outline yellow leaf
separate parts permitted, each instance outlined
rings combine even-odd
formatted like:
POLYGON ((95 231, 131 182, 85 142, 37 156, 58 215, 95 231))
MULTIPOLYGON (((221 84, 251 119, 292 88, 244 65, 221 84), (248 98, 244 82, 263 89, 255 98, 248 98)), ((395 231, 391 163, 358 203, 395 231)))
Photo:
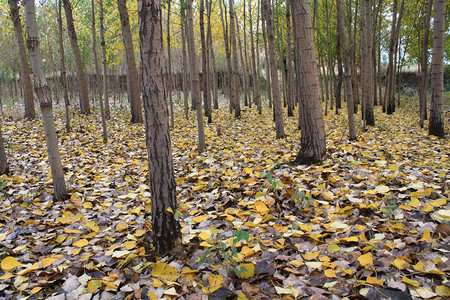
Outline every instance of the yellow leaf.
POLYGON ((209 233, 206 231, 202 231, 199 235, 200 238, 204 241, 208 240, 210 237, 210 233, 209 233))
POLYGON ((378 186, 374 189, 378 192, 377 193, 385 194, 390 191, 390 188, 389 187, 384 185, 379 185, 381 186, 378 186))
POLYGON ((412 196, 410 203, 408 205, 413 207, 415 208, 419 207, 421 203, 417 198, 413 197, 412 196))
POLYGON ((446 205, 447 201, 445 198, 439 198, 441 199, 437 199, 430 202, 430 206, 431 205, 435 207, 442 206, 446 205))
POLYGON ((170 266, 165 263, 157 262, 155 266, 152 270, 151 275, 158 278, 165 280, 172 281, 172 282, 177 280, 180 276, 180 272, 174 267, 170 266))
POLYGON ((212 293, 220 288, 223 282, 223 277, 219 275, 217 275, 211 274, 208 278, 208 284, 207 286, 203 286, 202 289, 205 294, 209 294, 212 293))
POLYGON ((373 261, 372 254, 369 252, 365 254, 360 256, 357 258, 361 265, 364 266, 369 265, 367 264, 373 265, 373 261))
POLYGON ((89 243, 87 239, 82 239, 80 240, 79 240, 71 245, 81 248, 85 246, 89 243))
POLYGON ((199 191, 205 189, 207 187, 207 183, 203 181, 199 180, 201 181, 198 181, 196 185, 191 188, 195 191, 199 191))
POLYGON ((4 258, 1 263, 1 268, 6 272, 10 271, 18 267, 23 265, 15 259, 15 258, 11 256, 8 256, 4 258))
POLYGON ((136 230, 134 235, 137 237, 140 237, 147 231, 143 230, 136 230))
POLYGON ((57 243, 61 243, 66 239, 66 235, 64 235, 60 234, 60 236, 59 234, 55 240, 57 243))
POLYGON ((432 212, 434 209, 435 208, 431 205, 427 203, 425 203, 421 211, 422 212, 432 212))
POLYGON ((173 296, 176 297, 181 295, 177 294, 176 289, 173 287, 172 287, 168 289, 163 292, 164 296, 165 295, 173 296))
POLYGON ((333 243, 329 245, 328 244, 327 251, 330 253, 334 253, 340 251, 340 247, 336 244, 333 243))
POLYGON ((43 287, 39 287, 37 286, 33 288, 30 292, 30 294, 35 294, 39 292, 42 288, 43 287))
POLYGON ((65 228, 64 231, 65 233, 74 234, 79 234, 82 232, 79 230, 65 228))
POLYGON ((420 272, 424 272, 424 265, 422 261, 420 261, 415 265, 413 265, 413 267, 416 271, 420 272))
POLYGON ((128 241, 124 243, 124 248, 125 246, 126 250, 130 250, 136 247, 136 241, 128 241))
POLYGON ((93 204, 90 202, 84 202, 83 204, 83 208, 88 209, 89 209, 93 208, 93 204))
POLYGON ((196 223, 200 223, 208 219, 208 216, 206 215, 199 215, 201 216, 197 216, 193 218, 193 222, 196 223))
POLYGON ((52 256, 51 257, 43 258, 42 260, 42 264, 43 268, 47 268, 49 266, 55 263, 57 259, 55 258, 57 257, 52 256))
POLYGON ((324 200, 328 201, 332 201, 334 198, 334 194, 330 191, 326 191, 321 194, 321 195, 324 200))
POLYGON ((263 215, 269 212, 269 210, 265 203, 261 201, 256 201, 254 205, 254 207, 257 211, 259 213, 262 215, 263 215))
POLYGON ((310 225, 305 224, 301 224, 300 226, 299 224, 299 228, 303 231, 307 232, 311 232, 312 230, 312 226, 310 225))
POLYGON ((128 228, 128 224, 124 221, 120 221, 117 225, 116 228, 116 232, 121 232, 127 229, 128 228))
POLYGON ((10 273, 5 273, 4 275, 0 276, 0 280, 4 280, 14 277, 14 275, 10 273))
POLYGON ((430 231, 426 229, 425 231, 424 229, 423 236, 419 241, 421 241, 432 242, 433 240, 431 236, 431 235, 430 231))
POLYGON ((318 255, 319 257, 320 251, 316 251, 318 252, 307 252, 304 254, 302 254, 302 257, 306 260, 313 260, 317 259, 318 255))
POLYGON ((406 268, 406 261, 404 259, 400 258, 396 258, 392 263, 394 266, 400 270, 402 270, 406 268))
POLYGON ((325 270, 325 276, 329 278, 337 278, 337 277, 334 270, 332 269, 329 269, 325 270))
POLYGON ((383 285, 385 281, 384 279, 379 279, 375 277, 373 277, 369 275, 366 280, 366 281, 368 284, 377 285, 383 285))
POLYGON ((442 297, 449 297, 450 295, 450 287, 443 285, 439 285, 441 286, 437 286, 435 291, 437 295, 441 296, 442 297))
POLYGON ((88 283, 88 291, 91 293, 95 293, 102 285, 101 281, 99 280, 90 280, 88 283))
POLYGON ((251 174, 252 173, 252 169, 248 168, 244 168, 244 172, 247 174, 251 174))
POLYGON ((408 278, 409 277, 403 276, 402 281, 403 282, 416 288, 420 286, 419 282, 408 278))
POLYGON ((73 250, 72 248, 71 254, 74 255, 78 255, 81 251, 82 248, 74 248, 73 250))
POLYGON ((254 276, 254 272, 255 266, 254 267, 253 263, 245 263, 240 265, 240 269, 239 276, 242 280, 243 279, 249 278, 254 276))

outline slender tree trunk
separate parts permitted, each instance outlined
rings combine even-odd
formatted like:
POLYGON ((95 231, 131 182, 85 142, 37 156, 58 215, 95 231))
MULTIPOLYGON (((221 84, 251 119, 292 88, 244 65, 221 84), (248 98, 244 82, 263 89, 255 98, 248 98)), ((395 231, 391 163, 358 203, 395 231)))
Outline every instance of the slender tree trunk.
POLYGON ((8 0, 10 9, 10 13, 12 21, 14 26, 14 30, 16 38, 18 51, 20 59, 20 68, 21 74, 24 90, 24 117, 30 119, 30 120, 35 118, 35 110, 33 98, 33 90, 28 63, 27 55, 24 41, 23 36, 23 32, 17 2, 17 0, 8 0))
POLYGON ((212 92, 214 106, 214 110, 219 108, 218 97, 217 76, 216 71, 215 60, 215 56, 213 47, 212 32, 211 24, 212 8, 212 0, 207 0, 207 14, 208 22, 207 37, 208 51, 209 63, 208 68, 209 66, 211 76, 210 85, 212 92))
POLYGON ((292 39, 291 34, 292 30, 291 25, 291 10, 290 1, 286 1, 286 32, 287 30, 286 37, 287 41, 286 42, 286 62, 287 84, 286 93, 288 105, 288 116, 290 117, 294 116, 294 104, 293 95, 294 79, 292 69, 292 39))
POLYGON ((9 174, 9 167, 5 150, 4 143, 2 135, 2 130, 1 121, 0 124, 0 175, 9 174))
POLYGON ((391 33, 389 45, 388 62, 386 81, 386 90, 385 95, 386 111, 388 115, 394 113, 395 109, 394 90, 395 79, 394 74, 395 67, 394 64, 394 55, 396 39, 395 35, 395 31, 397 19, 397 11, 398 1, 394 0, 393 3, 392 16, 391 29, 391 33))
POLYGON ((63 170, 59 153, 57 138, 53 117, 52 102, 50 89, 47 83, 43 72, 38 33, 36 20, 34 0, 25 0, 26 19, 28 38, 27 43, 30 54, 32 67, 34 75, 34 82, 36 93, 38 97, 41 109, 48 154, 51 170, 54 189, 54 196, 56 200, 65 200, 68 196, 65 183, 63 170))
POLYGON ((100 12, 100 36, 102 52, 102 57, 103 79, 103 85, 102 83, 103 90, 104 111, 105 119, 109 120, 110 118, 110 106, 109 102, 108 81, 107 63, 106 50, 106 46, 104 34, 105 30, 104 25, 103 2, 103 0, 99 0, 100 12))
POLYGON ((422 50, 420 79, 419 91, 420 107, 420 127, 423 128, 424 122, 427 118, 427 101, 428 79, 428 49, 429 35, 430 23, 433 0, 428 0, 427 9, 425 17, 423 38, 422 43, 422 50))
POLYGON ((203 95, 203 99, 205 114, 208 120, 208 123, 212 123, 212 117, 210 96, 209 83, 210 80, 209 75, 209 67, 208 52, 206 44, 206 36, 204 26, 204 15, 205 7, 204 2, 207 0, 201 0, 199 10, 200 10, 199 17, 200 34, 201 38, 202 54, 202 79, 203 95))
POLYGON ((187 0, 187 40, 188 46, 189 58, 191 85, 191 96, 195 104, 196 113, 197 119, 197 123, 199 143, 199 152, 205 151, 205 139, 204 126, 202 112, 201 98, 199 82, 199 75, 197 62, 196 51, 194 36, 194 31, 192 5, 193 0, 187 0))
POLYGON ((81 55, 78 43, 77 35, 75 30, 72 9, 71 5, 69 0, 61 0, 63 1, 66 19, 68 32, 72 49, 77 71, 78 85, 80 96, 80 110, 82 114, 90 114, 90 109, 88 88, 85 73, 85 69, 81 59, 81 55))
POLYGON ((69 105, 70 105, 69 100, 67 81, 66 73, 65 56, 64 44, 63 33, 62 21, 61 6, 61 1, 58 1, 58 12, 57 16, 58 20, 58 30, 59 46, 60 64, 61 80, 61 84, 63 89, 63 93, 65 108, 65 123, 66 133, 70 132, 71 128, 70 126, 69 105))
MULTIPOLYGON (((339 109, 343 108, 342 107, 341 98, 341 93, 343 78, 343 74, 341 54, 341 49, 343 49, 342 43, 342 38, 339 33, 339 28, 337 28, 336 45, 336 53, 338 74, 337 79, 335 91, 335 112, 337 116, 339 113, 339 109)), ((345 33, 345 28, 344 30, 344 35, 345 33)))
POLYGON ((373 126, 375 122, 374 118, 373 103, 373 93, 372 66, 371 68, 372 60, 372 49, 371 51, 372 43, 372 39, 371 34, 372 30, 371 13, 371 0, 361 0, 361 25, 361 65, 362 73, 361 71, 362 81, 362 88, 363 108, 364 106, 363 114, 365 125, 373 126))
POLYGON ((242 76, 244 95, 244 106, 249 106, 249 97, 248 92, 249 94, 248 87, 248 81, 246 65, 244 57, 242 41, 238 30, 240 28, 239 27, 236 23, 237 38, 238 42, 239 52, 242 68, 242 76))
POLYGON ((267 32, 269 48, 270 62, 270 71, 272 82, 272 90, 274 109, 275 112, 276 136, 277 139, 286 137, 285 136, 282 106, 280 96, 280 90, 278 78, 278 74, 276 58, 274 28, 272 12, 270 5, 269 0, 262 0, 263 10, 263 14, 267 24, 267 32))
POLYGON ((269 103, 269 108, 272 108, 272 92, 271 71, 270 65, 269 54, 267 43, 267 38, 266 23, 263 19, 262 22, 262 27, 264 43, 264 50, 266 66, 266 90, 267 96, 269 103))
POLYGON ((101 119, 102 129, 102 134, 103 142, 107 144, 107 130, 102 95, 102 84, 100 67, 98 59, 97 48, 97 39, 95 19, 95 4, 94 0, 91 0, 92 16, 92 23, 93 45, 93 50, 95 67, 96 73, 97 91, 98 97, 97 97, 100 104, 101 119))
POLYGON ((126 4, 126 0, 117 0, 118 7, 122 30, 122 34, 125 51, 128 83, 127 86, 131 111, 131 123, 143 123, 142 114, 142 108, 140 96, 139 82, 134 51, 134 48, 131 31, 128 12, 126 4))
POLYGON ((236 32, 234 4, 234 0, 229 0, 230 27, 230 35, 232 55, 233 73, 232 77, 233 79, 232 89, 232 93, 234 93, 235 106, 234 107, 235 114, 235 118, 241 118, 240 99, 240 94, 239 87, 240 79, 239 81, 238 58, 238 51, 236 41, 236 32))
POLYGON ((351 45, 347 44, 347 40, 345 32, 344 19, 344 15, 341 0, 336 0, 337 9, 337 13, 338 29, 341 43, 340 44, 343 53, 344 67, 345 88, 346 92, 347 106, 348 115, 349 131, 349 140, 356 140, 355 122, 353 104, 353 98, 351 74, 350 67, 351 69, 351 45))
POLYGON ((186 5, 184 0, 181 0, 180 5, 180 9, 181 21, 180 28, 182 39, 182 83, 183 87, 184 107, 185 119, 188 120, 189 118, 189 112, 188 93, 189 89, 188 82, 187 61, 186 50, 186 24, 185 7, 186 5))
POLYGON ((251 44, 251 52, 252 56, 251 60, 252 64, 253 79, 252 84, 254 99, 254 101, 258 108, 258 113, 260 114, 262 113, 261 108, 261 100, 260 87, 258 67, 257 62, 257 58, 259 62, 259 57, 256 56, 255 48, 255 44, 253 30, 253 22, 251 0, 249 0, 249 21, 251 44))
POLYGON ((143 76, 143 98, 145 114, 146 141, 149 169, 150 184, 152 199, 152 238, 156 253, 164 255, 175 250, 181 245, 181 234, 180 225, 174 216, 177 208, 176 187, 174 176, 167 106, 164 91, 164 75, 163 68, 164 64, 161 7, 161 0, 139 0, 140 45, 143 76))
POLYGON ((310 9, 310 2, 306 0, 290 0, 291 2, 295 40, 294 44, 295 54, 295 62, 297 77, 297 91, 300 102, 299 107, 301 123, 301 148, 294 162, 298 164, 305 164, 321 162, 326 153, 326 147, 324 119, 320 97, 320 91, 315 49, 313 32, 310 9))
POLYGON ((224 41, 226 56, 227 65, 228 79, 227 83, 228 85, 228 95, 230 99, 230 110, 229 108, 230 113, 231 113, 236 101, 235 100, 235 95, 233 91, 232 93, 233 85, 233 77, 234 79, 233 72, 233 68, 231 60, 231 54, 229 41, 228 34, 228 24, 226 15, 226 10, 224 11, 223 7, 227 8, 224 2, 226 0, 221 0, 219 1, 220 5, 220 12, 224 37, 224 41))
POLYGON ((167 65, 167 77, 168 75, 167 89, 169 98, 170 112, 170 124, 171 128, 174 128, 174 112, 173 97, 172 93, 173 87, 172 68, 171 47, 170 25, 171 7, 171 0, 168 0, 167 9, 167 50, 168 54, 167 65))
MULTIPOLYGON (((247 26, 246 21, 247 17, 246 10, 246 1, 244 0, 242 4, 243 4, 243 16, 242 14, 243 20, 243 44, 244 46, 243 51, 244 57, 243 61, 244 71, 245 77, 244 78, 247 82, 246 84, 244 81, 245 92, 249 99, 249 103, 248 103, 250 108, 252 107, 252 103, 254 100, 254 93, 253 95, 253 99, 250 98, 250 90, 251 72, 249 66, 247 48, 248 50, 247 43, 247 26)), ((241 52, 242 54, 242 50, 241 48, 241 52)))
POLYGON ((444 62, 445 36, 445 17, 446 7, 445 0, 435 0, 434 15, 434 28, 433 49, 431 69, 431 88, 432 94, 430 108, 429 135, 433 135, 441 138, 445 138, 444 121, 444 84, 443 86, 444 62))

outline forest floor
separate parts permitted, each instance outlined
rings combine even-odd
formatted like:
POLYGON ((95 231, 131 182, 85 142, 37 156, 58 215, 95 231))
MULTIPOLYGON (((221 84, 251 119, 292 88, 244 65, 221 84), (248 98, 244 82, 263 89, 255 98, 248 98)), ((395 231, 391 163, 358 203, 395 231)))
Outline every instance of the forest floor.
MULTIPOLYGON (((331 113, 326 117, 327 157, 321 165, 290 165, 299 149, 298 117, 285 119, 287 137, 276 141, 270 109, 260 115, 253 109, 244 109, 242 120, 236 120, 224 110, 214 112, 214 124, 206 125, 207 149, 204 153, 197 153, 196 123, 192 112, 188 121, 178 114, 172 134, 173 154, 179 204, 179 217, 183 234, 183 255, 158 257, 152 253, 147 154, 145 146, 144 126, 129 124, 127 115, 116 112, 108 123, 109 143, 102 144, 99 116, 73 115, 71 133, 64 133, 63 114, 56 117, 62 159, 71 199, 63 202, 53 201, 42 121, 4 121, 2 125, 11 174, 0 178, 0 299, 156 299, 169 298, 192 299, 341 299, 346 298, 437 299, 449 297, 450 145, 449 141, 427 136, 427 129, 419 129, 416 102, 399 108, 395 115, 387 116, 376 107, 376 126, 363 130, 357 121, 358 141, 348 142, 345 109, 338 115, 331 113)), ((445 127, 449 130, 449 113, 447 109, 445 127)))

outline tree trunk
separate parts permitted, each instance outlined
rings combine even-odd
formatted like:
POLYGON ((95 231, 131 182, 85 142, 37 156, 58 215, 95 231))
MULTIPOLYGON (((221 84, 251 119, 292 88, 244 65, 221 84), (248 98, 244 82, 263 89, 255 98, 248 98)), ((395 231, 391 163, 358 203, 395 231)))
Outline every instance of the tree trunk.
POLYGON ((321 162, 326 153, 326 147, 324 119, 320 97, 320 91, 315 49, 310 9, 310 2, 306 0, 290 0, 291 2, 295 40, 294 44, 295 54, 295 63, 297 75, 297 91, 300 102, 299 107, 301 123, 301 148, 294 162, 298 164, 307 164, 321 162))
POLYGON ((63 31, 62 22, 61 5, 61 1, 58 1, 58 12, 57 16, 58 20, 58 33, 59 45, 60 65, 61 79, 61 83, 63 90, 65 109, 65 123, 66 133, 70 132, 71 128, 70 126, 69 105, 70 105, 69 100, 67 81, 66 74, 65 55, 64 46, 63 31))
POLYGON ((122 34, 125 52, 126 60, 127 73, 128 83, 127 87, 131 112, 131 123, 143 123, 142 114, 142 108, 140 96, 138 73, 135 59, 134 48, 130 26, 129 17, 127 8, 126 4, 126 0, 117 0, 118 7, 122 30, 122 34))
POLYGON ((251 44, 251 51, 252 57, 251 59, 253 76, 252 87, 253 89, 254 101, 258 108, 258 113, 260 114, 262 113, 261 108, 261 99, 260 88, 259 75, 257 63, 257 58, 259 61, 259 57, 256 56, 255 48, 255 44, 253 30, 252 8, 251 5, 252 1, 250 0, 249 1, 249 16, 251 44))
POLYGON ((232 79, 233 77, 232 84, 232 91, 231 91, 234 95, 235 105, 234 103, 235 118, 241 118, 239 82, 238 59, 236 37, 234 4, 234 0, 229 0, 230 27, 230 35, 232 55, 233 70, 231 71, 233 72, 232 79))
MULTIPOLYGON (((342 46, 342 38, 339 33, 339 28, 337 28, 336 45, 336 54, 337 62, 338 76, 335 89, 335 112, 337 116, 339 113, 339 109, 343 108, 342 107, 341 100, 341 93, 343 78, 342 62, 341 55, 342 55, 341 50, 341 49, 345 48, 342 46)), ((344 30, 344 35, 345 33, 345 28, 344 30)))
POLYGON ((215 62, 215 56, 213 47, 212 32, 211 24, 212 6, 212 1, 214 0, 207 0, 207 12, 208 20, 207 39, 209 59, 209 63, 208 68, 209 66, 211 76, 210 85, 212 91, 214 102, 213 100, 214 105, 214 109, 218 109, 219 108, 218 99, 218 95, 217 78, 215 62))
POLYGON ((35 110, 33 98, 33 90, 28 63, 28 60, 23 37, 23 32, 17 2, 17 0, 8 0, 10 9, 10 13, 12 21, 14 26, 14 30, 16 38, 20 60, 20 66, 21 74, 24 90, 24 117, 30 119, 30 120, 35 118, 35 110))
POLYGON ((104 0, 99 0, 100 12, 100 36, 102 52, 102 58, 103 80, 103 84, 102 82, 103 91, 104 111, 105 119, 109 120, 110 118, 110 106, 109 102, 108 81, 107 63, 106 50, 106 45, 104 35, 105 30, 104 27, 103 1, 104 0))
POLYGON ((184 106, 185 119, 188 120, 189 118, 189 112, 188 93, 189 89, 188 82, 187 61, 186 52, 186 26, 185 5, 186 5, 184 0, 181 0, 180 6, 180 11, 181 19, 180 28, 182 39, 182 84, 183 88, 184 106))
POLYGON ((168 76, 167 89, 169 98, 170 110, 170 124, 171 128, 174 128, 174 113, 173 98, 172 94, 173 86, 172 69, 171 52, 171 46, 170 27, 171 5, 172 0, 168 0, 167 9, 167 50, 168 54, 167 65, 167 78, 168 76))
POLYGON ((363 114, 363 118, 365 122, 365 125, 372 126, 375 124, 373 107, 373 93, 372 66, 371 68, 372 60, 372 39, 371 4, 372 0, 361 0, 361 63, 362 90, 363 114))
POLYGON ((270 5, 269 0, 262 0, 263 10, 263 14, 267 24, 267 32, 269 49, 270 63, 270 70, 272 85, 272 92, 274 109, 274 113, 276 128, 276 137, 277 139, 286 137, 285 136, 282 106, 280 96, 280 90, 278 78, 278 74, 276 58, 274 28, 272 12, 270 5))
POLYGON ((64 200, 68 198, 58 146, 57 137, 53 117, 52 102, 50 89, 47 83, 43 72, 38 33, 35 12, 35 7, 34 0, 26 0, 25 3, 27 31, 28 35, 27 43, 30 54, 32 67, 34 75, 34 82, 36 93, 38 97, 41 109, 48 154, 51 170, 54 189, 54 196, 56 200, 64 200))
POLYGON ((2 135, 2 131, 1 122, 0 123, 0 175, 9 174, 9 167, 5 150, 4 143, 2 135))
POLYGON ((264 51, 266 66, 265 71, 266 69, 266 92, 269 103, 269 108, 272 108, 272 92, 271 71, 270 65, 269 54, 267 43, 267 37, 266 22, 262 20, 262 33, 264 41, 264 51))
POLYGON ((434 15, 434 28, 433 49, 431 69, 431 88, 432 94, 430 108, 429 135, 433 135, 441 138, 445 138, 444 123, 444 87, 443 83, 444 65, 445 35, 445 15, 446 9, 445 0, 435 0, 434 15))
POLYGON ((203 99, 205 114, 208 120, 208 123, 212 123, 212 117, 210 96, 209 83, 210 78, 209 77, 209 72, 208 52, 206 44, 206 36, 204 26, 204 14, 205 6, 204 4, 205 0, 201 0, 199 10, 200 10, 199 15, 199 21, 201 41, 202 51, 202 79, 203 95, 203 99))
POLYGON ((429 35, 430 23, 433 0, 428 0, 427 9, 425 17, 424 28, 424 33, 422 43, 422 50, 420 79, 419 91, 420 115, 420 127, 423 128, 424 122, 427 118, 427 101, 428 79, 428 49, 429 35))
POLYGON ((226 57, 227 64, 228 80, 227 82, 228 86, 228 95, 230 99, 230 113, 234 107, 235 103, 235 95, 232 91, 232 87, 234 85, 232 84, 234 76, 233 75, 233 67, 231 61, 231 53, 229 44, 228 31, 228 27, 226 13, 226 9, 224 12, 223 5, 226 8, 224 1, 226 0, 220 0, 219 2, 220 8, 220 12, 221 18, 224 37, 224 41, 226 57))
POLYGON ((194 35, 194 31, 192 5, 193 0, 187 0, 187 38, 189 58, 190 71, 191 85, 191 96, 195 104, 196 114, 197 118, 197 122, 199 145, 199 152, 205 151, 205 139, 204 126, 202 112, 201 98, 199 82, 199 75, 197 61, 195 44, 194 35))
POLYGON ((344 19, 344 15, 341 0, 336 0, 337 10, 338 31, 340 38, 340 45, 342 49, 343 54, 344 66, 344 71, 345 85, 347 104, 348 119, 349 125, 349 140, 356 140, 355 124, 353 104, 352 79, 351 70, 350 72, 351 64, 351 45, 347 45, 347 40, 345 32, 344 19))
POLYGON ((148 158, 150 183, 152 199, 152 236, 155 252, 162 255, 172 252, 181 244, 181 236, 180 225, 173 215, 177 210, 176 187, 174 176, 172 154, 167 107, 164 91, 163 68, 164 64, 161 7, 161 0, 139 0, 139 9, 140 47, 143 76, 143 99, 145 115, 146 142, 148 158))
POLYGON ((103 142, 106 143, 107 141, 107 131, 106 124, 102 94, 102 84, 100 67, 98 59, 97 48, 97 39, 95 19, 95 9, 94 0, 91 0, 92 16, 92 23, 93 45, 93 50, 95 67, 96 73, 96 77, 98 100, 100 104, 101 119, 102 129, 102 134, 103 142))
POLYGON ((90 114, 90 109, 88 88, 86 79, 84 66, 81 59, 81 55, 78 43, 76 31, 75 30, 73 17, 72 8, 69 0, 61 0, 63 1, 66 19, 68 32, 75 62, 77 71, 78 85, 80 96, 80 110, 82 114, 90 114))
POLYGON ((291 34, 292 30, 291 25, 291 12, 290 1, 286 1, 286 32, 287 30, 286 37, 287 40, 286 45, 286 62, 287 84, 286 93, 288 105, 288 116, 290 117, 294 116, 294 104, 293 95, 294 79, 292 69, 292 39, 291 34))

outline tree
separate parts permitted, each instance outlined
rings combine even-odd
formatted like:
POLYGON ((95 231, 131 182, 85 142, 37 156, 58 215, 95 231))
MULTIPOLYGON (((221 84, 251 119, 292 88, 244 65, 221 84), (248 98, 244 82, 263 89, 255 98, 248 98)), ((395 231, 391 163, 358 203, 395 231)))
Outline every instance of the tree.
POLYGON ((143 123, 142 114, 142 109, 140 95, 138 74, 136 65, 133 42, 132 37, 128 12, 126 4, 126 0, 117 0, 118 7, 121 24, 123 41, 125 50, 127 73, 127 87, 128 93, 131 112, 131 123, 143 123))
POLYGON ((301 148, 294 162, 298 164, 307 164, 321 162, 326 153, 325 127, 320 95, 320 85, 317 67, 312 24, 311 20, 310 3, 306 0, 290 0, 292 9, 294 36, 295 63, 297 78, 297 92, 299 100, 299 114, 301 129, 301 148))
POLYGON ((46 139, 47 149, 51 170, 54 189, 54 196, 56 200, 64 200, 68 198, 62 165, 58 148, 57 136, 53 119, 53 114, 51 92, 43 72, 38 33, 35 12, 35 7, 34 0, 25 0, 26 20, 27 30, 28 36, 27 43, 30 54, 32 67, 34 75, 34 83, 37 96, 39 100, 46 139))
POLYGON ((193 23, 192 0, 187 0, 187 7, 186 11, 187 15, 187 39, 189 58, 190 69, 191 87, 191 96, 195 105, 197 121, 198 136, 199 142, 199 152, 203 152, 206 146, 205 143, 204 122, 203 121, 200 90, 199 79, 199 74, 198 69, 194 36, 193 23))
POLYGON ((340 45, 342 49, 343 54, 344 68, 345 88, 347 101, 348 114, 349 132, 349 140, 356 140, 355 123, 354 117, 353 100, 352 84, 351 65, 351 45, 347 44, 347 39, 345 31, 344 20, 344 15, 341 0, 336 0, 337 10, 337 14, 338 28, 340 39, 340 45))
POLYGON ((182 39, 182 81, 183 91, 184 105, 184 109, 185 119, 187 120, 189 119, 188 106, 188 92, 189 88, 188 83, 187 60, 186 51, 186 17, 185 15, 186 5, 184 0, 181 0, 180 7, 180 16, 181 20, 180 24, 180 28, 182 39))
POLYGON ((68 32, 75 62, 76 66, 78 83, 79 84, 80 100, 80 110, 82 114, 90 114, 89 96, 88 92, 88 88, 86 80, 84 66, 81 59, 81 54, 78 42, 77 34, 75 30, 74 22, 73 17, 72 7, 69 0, 61 0, 63 1, 66 19, 68 32))
POLYGON ((372 0, 361 0, 361 13, 360 11, 361 19, 360 21, 361 25, 361 72, 363 107, 362 115, 366 125, 372 126, 375 124, 373 106, 373 83, 372 76, 373 74, 371 64, 372 66, 372 39, 371 4, 372 0))
POLYGON ((206 44, 206 38, 204 22, 204 16, 205 6, 204 4, 205 0, 200 0, 199 15, 199 21, 201 42, 202 64, 202 79, 203 101, 204 105, 205 115, 208 119, 208 123, 212 123, 211 101, 210 96, 209 81, 210 81, 208 52, 206 44))
POLYGON ((444 95, 443 77, 444 71, 444 60, 445 38, 445 15, 446 9, 445 0, 435 0, 434 15, 434 31, 433 48, 431 70, 431 88, 432 94, 430 108, 429 131, 429 135, 433 135, 441 138, 445 138, 443 105, 444 95))
POLYGON ((276 128, 276 137, 277 139, 286 137, 285 136, 283 118, 283 114, 280 95, 280 90, 278 78, 277 62, 276 55, 275 43, 274 28, 272 12, 270 8, 269 0, 262 0, 263 10, 263 14, 266 21, 267 34, 268 38, 269 51, 270 63, 270 72, 272 84, 272 92, 274 109, 274 113, 276 128))
POLYGON ((105 119, 110 119, 110 110, 108 90, 108 78, 107 65, 106 50, 106 46, 104 34, 105 29, 104 28, 104 21, 103 4, 103 0, 99 0, 100 12, 99 11, 100 15, 99 17, 100 21, 100 39, 102 51, 102 61, 103 77, 103 81, 102 88, 103 86, 104 107, 104 111, 105 119))
POLYGON ((66 72, 65 57, 64 44, 63 33, 62 22, 61 5, 61 1, 58 1, 58 11, 57 15, 58 23, 58 34, 59 48, 60 62, 61 82, 63 89, 64 100, 65 106, 65 119, 66 123, 65 125, 67 134, 71 129, 70 123, 69 108, 70 103, 69 102, 68 88, 67 83, 66 72))
POLYGON ((170 27, 171 9, 171 0, 168 0, 167 11, 167 53, 168 51, 167 58, 167 93, 169 97, 170 111, 170 125, 172 129, 174 126, 174 112, 173 101, 172 90, 173 86, 172 71, 172 66, 171 45, 170 27))
POLYGON ((0 175, 9 174, 9 168, 7 160, 2 133, 1 122, 0 123, 0 175))
POLYGON ((239 81, 238 60, 236 38, 235 16, 234 4, 234 0, 229 0, 230 27, 230 41, 231 47, 233 68, 231 76, 232 76, 232 87, 231 91, 234 95, 234 100, 235 100, 234 104, 235 118, 241 118, 240 103, 239 81))
POLYGON ((30 119, 35 119, 35 110, 33 98, 33 89, 31 81, 27 55, 23 38, 23 32, 17 2, 17 0, 9 0, 10 14, 14 26, 14 30, 16 38, 18 51, 20 59, 20 64, 21 76, 23 84, 24 90, 24 117, 30 119))
POLYGON ((174 177, 171 144, 169 130, 169 121, 163 79, 163 68, 164 64, 161 11, 161 0, 139 0, 139 24, 141 57, 143 77, 143 99, 145 115, 146 141, 149 164, 150 185, 152 198, 152 234, 155 251, 160 254, 165 254, 174 249, 177 245, 181 245, 181 235, 180 226, 173 215, 177 209, 176 194, 176 187, 174 177))
POLYGON ((431 14, 433 4, 433 0, 428 0, 427 9, 425 17, 424 32, 422 43, 421 70, 420 74, 419 97, 420 127, 423 128, 424 121, 427 119, 427 101, 428 79, 428 51, 429 33, 431 14))
POLYGON ((255 104, 257 105, 258 109, 258 113, 260 114, 262 113, 260 88, 259 73, 257 62, 257 58, 255 50, 255 45, 253 29, 253 24, 252 11, 251 0, 249 0, 249 21, 251 45, 251 50, 252 58, 251 56, 252 73, 253 77, 252 84, 253 91, 255 104))

